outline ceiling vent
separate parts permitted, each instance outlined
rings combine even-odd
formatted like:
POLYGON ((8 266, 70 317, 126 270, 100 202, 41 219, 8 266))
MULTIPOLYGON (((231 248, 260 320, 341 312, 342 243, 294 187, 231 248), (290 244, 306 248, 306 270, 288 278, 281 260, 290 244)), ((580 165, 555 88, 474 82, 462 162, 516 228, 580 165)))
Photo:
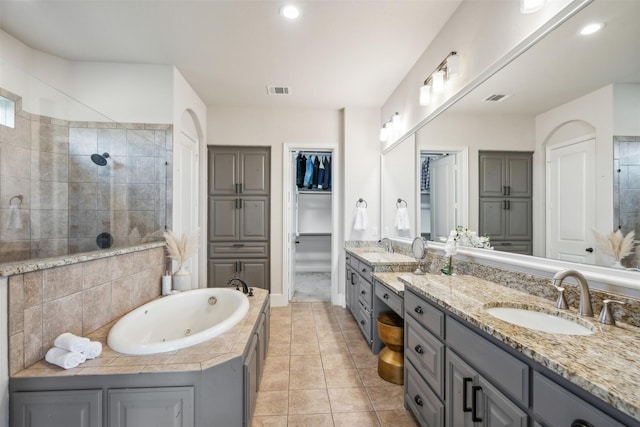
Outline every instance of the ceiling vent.
POLYGON ((269 95, 287 95, 291 92, 289 87, 281 86, 267 86, 267 90, 269 95))
POLYGON ((512 96, 513 95, 497 94, 493 94, 495 95, 491 95, 484 99, 485 102, 499 102, 503 101, 512 96))

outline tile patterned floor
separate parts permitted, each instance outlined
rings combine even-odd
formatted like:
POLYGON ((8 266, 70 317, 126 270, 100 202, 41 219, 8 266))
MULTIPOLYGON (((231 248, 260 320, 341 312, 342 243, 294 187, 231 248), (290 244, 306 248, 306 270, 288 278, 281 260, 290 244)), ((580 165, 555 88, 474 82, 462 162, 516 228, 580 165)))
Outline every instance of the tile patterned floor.
POLYGON ((413 417, 403 407, 403 388, 380 378, 377 373, 377 357, 371 353, 354 320, 346 309, 321 302, 295 302, 286 307, 272 307, 271 312, 271 339, 251 427, 267 426, 342 427, 363 427, 376 426, 413 427, 418 426, 413 417))

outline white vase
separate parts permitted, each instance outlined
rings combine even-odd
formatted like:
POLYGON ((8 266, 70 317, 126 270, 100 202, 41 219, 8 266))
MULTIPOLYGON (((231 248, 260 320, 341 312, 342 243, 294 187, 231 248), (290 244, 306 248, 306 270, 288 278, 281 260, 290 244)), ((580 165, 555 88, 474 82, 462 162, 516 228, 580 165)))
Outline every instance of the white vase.
POLYGON ((173 284, 173 289, 179 291, 187 291, 192 289, 192 277, 191 273, 182 266, 176 273, 174 273, 172 282, 173 284))
POLYGON ((621 269, 625 269, 626 268, 622 265, 620 260, 616 260, 612 265, 613 268, 621 269))

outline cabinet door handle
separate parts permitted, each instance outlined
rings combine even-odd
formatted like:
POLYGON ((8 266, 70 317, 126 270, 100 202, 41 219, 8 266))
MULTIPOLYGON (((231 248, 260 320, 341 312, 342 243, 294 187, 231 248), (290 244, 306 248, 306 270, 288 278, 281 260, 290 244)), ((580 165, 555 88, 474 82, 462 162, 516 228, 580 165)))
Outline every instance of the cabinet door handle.
POLYGON ((364 291, 363 289, 360 293, 362 294, 360 295, 365 295, 366 293, 365 289, 364 291))
POLYGON ((576 419, 571 423, 571 427, 594 427, 593 424, 590 423, 582 419, 576 419))
POLYGON ((416 306, 414 309, 415 312, 419 314, 423 314, 423 310, 421 306, 416 306))
POLYGON ((507 195, 510 195, 511 189, 511 187, 509 186, 507 186, 507 195))
POLYGON ((420 406, 423 406, 423 402, 422 398, 418 395, 415 395, 414 398, 415 403, 420 406))
POLYGON ((383 296, 383 299, 389 299, 389 296, 386 292, 383 296))
POLYGON ((472 386, 472 421, 475 422, 481 422, 482 418, 478 416, 477 411, 478 407, 477 402, 477 393, 482 390, 482 386, 472 386))
POLYGON ((243 193, 243 185, 241 182, 239 185, 239 193, 243 193))
POLYGON ((239 198, 238 201, 239 199, 239 208, 242 209, 243 205, 243 199, 239 198))
POLYGON ((243 268, 242 262, 240 261, 238 261, 238 271, 241 272, 243 268))
POLYGON ((510 200, 505 201, 507 202, 507 210, 510 210, 510 200))
POLYGON ((467 391, 468 389, 467 384, 473 381, 474 380, 470 377, 464 377, 463 380, 463 398, 462 400, 463 412, 471 412, 472 408, 468 406, 468 398, 467 391))
POLYGON ((584 250, 590 253, 593 253, 594 249, 593 251, 593 248, 589 247, 590 248, 587 248, 584 250))
POLYGON ((416 345, 414 349, 415 349, 416 353, 421 354, 425 353, 424 352, 424 351, 421 345, 417 344, 419 345, 416 345))
POLYGON ((239 248, 244 247, 244 244, 240 243, 234 243, 233 246, 235 248, 239 248))
POLYGON ((238 265, 239 261, 236 261, 235 264, 235 271, 236 273, 240 270, 237 269, 239 268, 238 265))
POLYGON ((362 325, 364 325, 366 323, 365 320, 361 320, 360 323, 362 325))
POLYGON ((362 270, 362 273, 366 273, 367 271, 364 267, 362 270))
POLYGON ((503 195, 507 195, 507 186, 503 186, 503 195))

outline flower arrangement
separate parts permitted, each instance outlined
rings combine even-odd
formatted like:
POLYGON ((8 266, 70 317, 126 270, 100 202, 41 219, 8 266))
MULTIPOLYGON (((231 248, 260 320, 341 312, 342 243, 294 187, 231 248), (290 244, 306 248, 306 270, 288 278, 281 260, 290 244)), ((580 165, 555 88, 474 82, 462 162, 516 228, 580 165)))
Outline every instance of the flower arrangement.
POLYGON ((452 257, 456 254, 459 247, 474 247, 491 249, 490 242, 490 238, 488 235, 478 236, 476 232, 464 227, 458 226, 451 231, 445 245, 445 256, 449 257, 448 265, 441 269, 441 273, 448 275, 453 274, 452 257))
POLYGON ((195 230, 188 238, 184 232, 179 236, 175 232, 168 230, 163 232, 163 234, 167 247, 168 256, 177 263, 178 272, 182 267, 184 262, 197 252, 198 246, 198 236, 199 230, 195 230))
POLYGON ((606 236, 593 229, 597 242, 597 247, 607 254, 614 258, 617 267, 622 267, 621 260, 632 253, 635 245, 638 241, 634 239, 635 235, 635 231, 630 231, 625 237, 619 229, 614 232, 610 232, 606 236))

